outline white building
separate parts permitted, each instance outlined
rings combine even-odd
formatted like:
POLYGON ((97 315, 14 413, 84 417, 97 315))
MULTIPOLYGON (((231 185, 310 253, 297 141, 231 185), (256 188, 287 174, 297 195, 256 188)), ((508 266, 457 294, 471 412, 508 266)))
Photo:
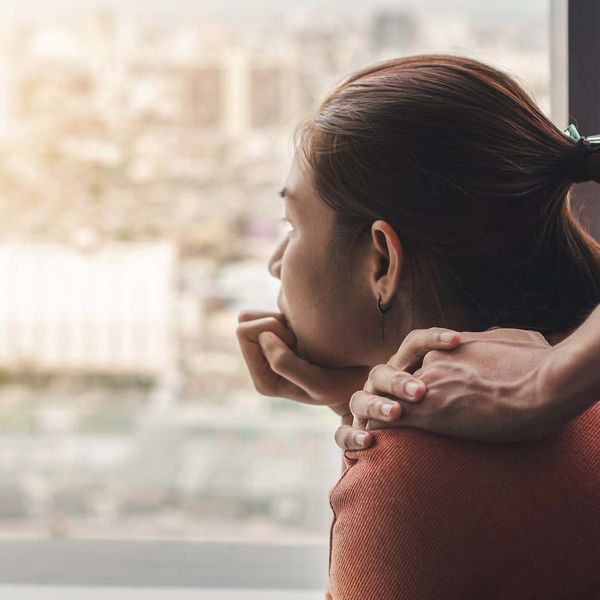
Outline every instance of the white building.
POLYGON ((10 369, 27 368, 64 371, 88 371, 161 375, 172 371, 175 359, 174 312, 176 253, 174 246, 167 242, 121 244, 111 243, 90 251, 52 243, 0 243, 0 367, 10 369))
POLYGON ((9 67, 5 58, 1 53, 0 56, 0 144, 4 141, 9 131, 12 124, 11 120, 12 118, 11 112, 12 108, 11 85, 9 67))

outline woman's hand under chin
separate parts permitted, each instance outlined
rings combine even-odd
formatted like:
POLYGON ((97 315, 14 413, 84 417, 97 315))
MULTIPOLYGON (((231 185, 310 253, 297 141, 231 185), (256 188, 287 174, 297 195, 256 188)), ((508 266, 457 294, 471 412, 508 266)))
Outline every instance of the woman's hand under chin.
POLYGON ((257 391, 265 396, 282 397, 308 404, 328 406, 339 415, 349 415, 349 402, 352 394, 363 386, 369 374, 369 367, 328 368, 314 364, 298 356, 293 349, 296 339, 292 331, 287 327, 284 314, 277 312, 253 311, 247 310, 241 312, 238 317, 237 337, 245 360, 257 391))

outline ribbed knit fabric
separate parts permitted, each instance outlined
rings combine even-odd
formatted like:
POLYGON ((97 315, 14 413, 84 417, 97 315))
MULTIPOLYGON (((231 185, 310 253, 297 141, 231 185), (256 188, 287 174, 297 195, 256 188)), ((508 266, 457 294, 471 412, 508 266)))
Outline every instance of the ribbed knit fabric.
POLYGON ((600 598, 600 402, 553 436, 543 441, 503 444, 490 444, 463 440, 408 428, 373 430, 374 446, 364 451, 345 451, 346 470, 329 494, 334 516, 330 532, 329 581, 332 600, 395 600, 510 599, 518 600, 585 599, 600 598))

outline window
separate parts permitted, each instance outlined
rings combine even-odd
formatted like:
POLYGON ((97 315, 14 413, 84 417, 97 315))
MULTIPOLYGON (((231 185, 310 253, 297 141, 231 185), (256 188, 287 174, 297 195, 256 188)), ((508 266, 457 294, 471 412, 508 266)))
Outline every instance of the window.
POLYGON ((253 388, 235 340, 236 313, 247 306, 274 310, 278 283, 267 273, 266 262, 277 238, 281 204, 278 195, 290 157, 288 143, 294 126, 341 76, 366 63, 403 54, 437 51, 468 54, 516 74, 546 112, 550 110, 549 29, 545 2, 507 2, 495 7, 474 2, 414 2, 382 9, 379 2, 301 1, 281 5, 256 1, 207 5, 203 3, 107 3, 40 1, 0 7, 4 27, 0 47, 0 528, 3 560, 0 580, 11 598, 36 597, 32 583, 77 586, 110 586, 116 599, 120 587, 138 586, 146 598, 161 598, 161 586, 203 589, 207 598, 321 598, 325 579, 330 510, 326 495, 340 473, 340 454, 332 438, 338 419, 327 410, 259 396, 253 388))

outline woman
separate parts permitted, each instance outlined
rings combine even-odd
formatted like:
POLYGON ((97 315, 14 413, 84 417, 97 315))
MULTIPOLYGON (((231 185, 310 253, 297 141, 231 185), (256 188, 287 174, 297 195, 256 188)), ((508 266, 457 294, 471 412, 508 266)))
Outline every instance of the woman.
MULTIPOLYGON (((411 56, 370 67, 350 77, 325 98, 315 117, 301 128, 294 162, 282 193, 292 229, 270 259, 270 272, 281 280, 278 313, 242 313, 237 335, 257 389, 263 393, 329 405, 341 415, 349 415, 349 390, 360 389, 374 365, 385 363, 412 330, 436 327, 500 336, 495 327, 527 329, 522 343, 541 350, 576 328, 600 301, 600 249, 571 216, 567 192, 574 181, 600 178, 593 149, 562 134, 510 77, 477 61, 452 55, 411 56)), ((508 446, 466 441, 415 429, 371 429, 372 447, 362 452, 345 452, 347 468, 331 492, 330 586, 334 600, 384 600, 398 598, 537 598, 592 597, 600 588, 600 570, 594 554, 600 538, 600 412, 596 406, 547 439, 508 446)), ((426 391, 422 379, 404 376, 403 390, 417 400, 426 391)), ((457 345, 457 336, 446 330, 439 344, 457 345)))

